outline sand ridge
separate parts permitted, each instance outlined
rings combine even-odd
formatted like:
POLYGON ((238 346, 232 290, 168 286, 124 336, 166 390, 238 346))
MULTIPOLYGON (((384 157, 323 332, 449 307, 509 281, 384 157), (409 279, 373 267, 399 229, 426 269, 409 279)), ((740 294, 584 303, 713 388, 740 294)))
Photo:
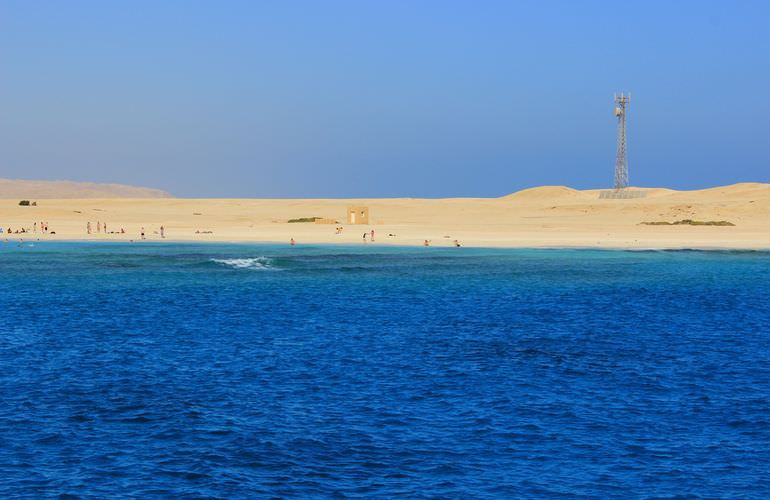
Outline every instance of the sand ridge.
POLYGON ((0 179, 0 199, 42 199, 71 198, 75 199, 94 198, 166 198, 172 196, 168 193, 158 189, 115 184, 109 184, 86 182, 58 181, 47 181, 0 179))

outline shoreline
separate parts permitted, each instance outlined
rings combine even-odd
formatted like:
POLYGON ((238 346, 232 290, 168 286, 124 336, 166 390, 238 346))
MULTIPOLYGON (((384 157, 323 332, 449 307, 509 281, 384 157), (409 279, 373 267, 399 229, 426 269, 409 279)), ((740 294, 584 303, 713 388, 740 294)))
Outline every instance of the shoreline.
MULTIPOLYGON (((334 247, 350 249, 380 248, 397 249, 412 249, 416 248, 458 250, 466 249, 475 250, 573 250, 623 252, 662 252, 666 251, 677 252, 770 252, 770 246, 763 247, 695 246, 628 247, 622 246, 542 245, 544 246, 508 245, 487 246, 479 245, 463 245, 459 248, 451 245, 433 245, 426 247, 422 245, 411 245, 396 243, 337 243, 324 241, 296 243, 295 248, 324 247, 334 247)), ((4 238, 1 243, 54 243, 77 244, 124 244, 128 245, 139 244, 157 244, 164 245, 168 244, 191 245, 226 245, 291 247, 286 241, 252 240, 219 240, 163 239, 132 240, 128 239, 78 239, 74 238, 58 239, 30 239, 4 238)))

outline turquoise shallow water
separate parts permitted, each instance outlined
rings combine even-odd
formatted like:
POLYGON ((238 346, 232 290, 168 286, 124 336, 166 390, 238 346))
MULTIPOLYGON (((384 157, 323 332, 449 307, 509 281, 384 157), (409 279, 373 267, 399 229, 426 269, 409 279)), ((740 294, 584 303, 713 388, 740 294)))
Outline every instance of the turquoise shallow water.
POLYGON ((770 275, 770 254, 759 252, 634 252, 578 250, 517 250, 239 245, 36 243, 32 246, 0 245, 0 497, 74 496, 82 497, 452 497, 456 498, 555 497, 767 497, 770 493, 770 275))

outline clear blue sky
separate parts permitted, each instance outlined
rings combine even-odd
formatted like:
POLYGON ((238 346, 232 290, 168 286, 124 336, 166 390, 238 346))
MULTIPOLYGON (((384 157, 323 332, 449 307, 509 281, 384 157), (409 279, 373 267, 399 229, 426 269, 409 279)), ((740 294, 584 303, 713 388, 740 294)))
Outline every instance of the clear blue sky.
POLYGON ((158 187, 184 197, 496 196, 534 185, 563 184, 579 188, 611 186, 616 133, 612 94, 620 90, 633 92, 629 116, 629 165, 632 185, 695 188, 744 181, 770 182, 770 2, 764 1, 600 1, 245 1, 225 0, 79 1, 0 0, 0 177, 115 182, 158 187))

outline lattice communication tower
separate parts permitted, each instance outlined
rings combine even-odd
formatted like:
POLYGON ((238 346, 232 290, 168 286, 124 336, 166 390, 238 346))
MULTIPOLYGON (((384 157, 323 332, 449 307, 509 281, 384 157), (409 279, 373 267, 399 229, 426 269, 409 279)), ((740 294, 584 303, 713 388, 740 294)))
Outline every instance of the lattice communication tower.
POLYGON ((623 190, 627 188, 629 184, 626 145, 626 121, 627 107, 630 102, 630 92, 627 96, 621 93, 614 95, 615 108, 614 113, 618 120, 617 152, 616 157, 614 186, 615 190, 623 190))

